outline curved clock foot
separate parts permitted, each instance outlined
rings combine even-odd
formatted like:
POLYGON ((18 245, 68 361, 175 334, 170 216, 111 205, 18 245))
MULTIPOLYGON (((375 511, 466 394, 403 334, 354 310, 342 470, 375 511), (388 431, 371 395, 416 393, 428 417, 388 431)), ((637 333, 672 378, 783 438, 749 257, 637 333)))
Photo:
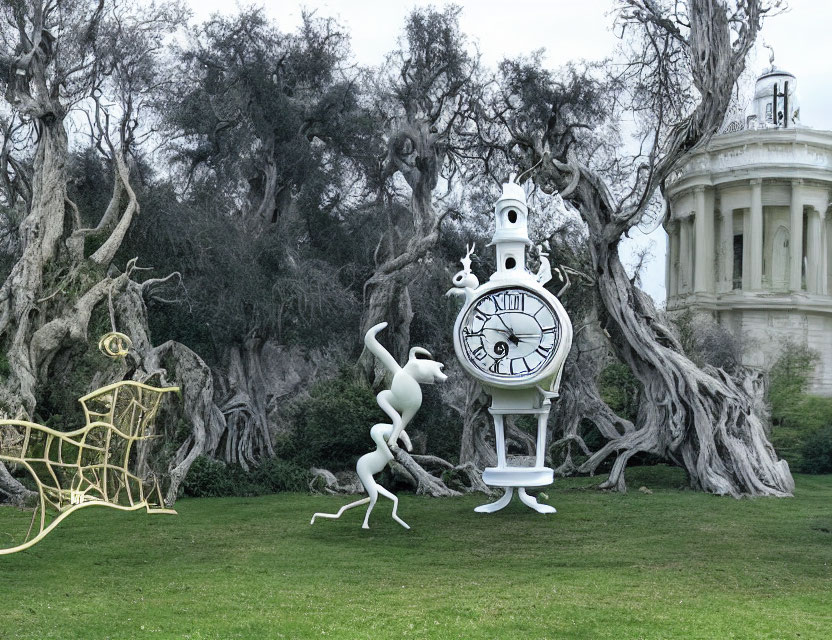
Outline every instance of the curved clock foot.
POLYGON ((514 492, 514 487, 507 487, 503 496, 495 502, 479 506, 474 509, 477 513, 493 513, 505 507, 510 502, 514 492))
POLYGON ((518 495, 522 503, 540 513, 556 513, 556 509, 549 505, 538 503, 536 498, 527 494, 524 488, 519 488, 518 495))

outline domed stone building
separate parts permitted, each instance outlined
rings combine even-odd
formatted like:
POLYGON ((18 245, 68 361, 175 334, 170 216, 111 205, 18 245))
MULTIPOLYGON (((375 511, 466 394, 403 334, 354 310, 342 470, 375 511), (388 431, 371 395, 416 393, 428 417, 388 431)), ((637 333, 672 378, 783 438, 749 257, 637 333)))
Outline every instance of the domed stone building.
POLYGON ((832 396, 832 273, 830 203, 832 199, 832 132, 814 130, 800 125, 795 76, 775 66, 771 67, 758 77, 749 115, 733 117, 705 149, 691 154, 683 166, 669 179, 665 192, 671 214, 664 227, 668 234, 666 281, 668 311, 707 313, 741 339, 743 365, 768 368, 789 342, 807 345, 821 355, 811 383, 811 392, 832 396))

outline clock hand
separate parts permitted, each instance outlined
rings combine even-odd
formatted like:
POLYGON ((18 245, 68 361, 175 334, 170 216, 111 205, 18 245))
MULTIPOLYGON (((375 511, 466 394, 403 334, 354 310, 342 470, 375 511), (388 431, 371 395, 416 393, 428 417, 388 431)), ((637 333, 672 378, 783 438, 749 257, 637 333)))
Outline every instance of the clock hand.
POLYGON ((513 330, 506 323, 502 318, 500 313, 494 315, 497 317, 497 318, 509 332, 513 335, 513 330))
POLYGON ((510 338, 515 337, 513 333, 510 330, 490 327, 488 327, 488 328, 484 330, 500 333, 510 338))
MULTIPOLYGON (((509 335, 508 338, 516 347, 520 341, 519 337, 514 332, 513 328, 511 327, 502 319, 501 314, 494 314, 507 330, 509 335)), ((497 329, 497 331, 503 331, 498 329, 497 329)))
POLYGON ((506 326, 506 329, 493 328, 489 328, 489 330, 501 333, 501 334, 506 335, 508 341, 517 346, 521 341, 503 321, 504 326, 506 326))

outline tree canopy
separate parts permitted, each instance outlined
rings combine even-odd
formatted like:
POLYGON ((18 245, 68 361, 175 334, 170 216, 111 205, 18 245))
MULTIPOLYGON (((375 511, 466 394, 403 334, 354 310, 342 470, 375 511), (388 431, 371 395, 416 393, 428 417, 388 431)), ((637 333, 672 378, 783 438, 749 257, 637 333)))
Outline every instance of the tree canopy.
MULTIPOLYGON (((456 371, 450 329, 457 307, 443 295, 467 243, 478 244, 473 268, 483 279, 492 271, 487 244, 491 204, 509 173, 519 173, 532 194, 535 244, 552 248, 532 257, 570 266, 577 282, 564 300, 575 324, 587 327, 568 364, 561 407, 552 426, 560 471, 594 472, 611 464, 607 487, 624 490, 627 461, 652 456, 684 466, 694 487, 721 494, 788 495, 792 478, 773 450, 737 372, 699 365, 687 356, 672 324, 637 286, 620 261, 619 243, 632 227, 661 214, 661 186, 685 154, 705 144, 719 128, 764 16, 774 8, 761 0, 664 2, 623 0, 616 5, 621 64, 575 61, 559 69, 548 69, 539 50, 487 67, 460 27, 458 6, 416 8, 407 16, 394 51, 372 68, 353 63, 348 32, 334 19, 304 12, 299 28, 287 30, 255 8, 190 24, 176 2, 131 6, 114 0, 9 2, 2 3, 0 82, 6 94, 0 124, 0 228, 4 233, 0 298, 0 412, 7 416, 72 421, 72 407, 61 397, 100 378, 175 379, 185 391, 182 429, 169 435, 170 502, 193 461, 202 454, 250 469, 275 456, 303 464, 302 443, 312 436, 307 401, 355 384, 381 385, 382 373, 359 339, 369 327, 386 320, 391 353, 402 360, 415 337, 452 371, 445 397, 430 396, 421 434, 421 456, 403 458, 403 477, 422 489, 453 494, 440 475, 487 464, 491 437, 481 389, 456 371), (123 366, 107 368, 90 354, 91 332, 109 324, 128 330, 138 348, 123 366), (600 369, 613 363, 633 394, 611 408, 597 388, 600 369), (635 153, 622 125, 625 116, 635 123, 635 153)), ((509 425, 509 441, 520 454, 534 445, 521 423, 509 425)), ((3 468, 0 489, 14 499, 26 492, 3 468)))

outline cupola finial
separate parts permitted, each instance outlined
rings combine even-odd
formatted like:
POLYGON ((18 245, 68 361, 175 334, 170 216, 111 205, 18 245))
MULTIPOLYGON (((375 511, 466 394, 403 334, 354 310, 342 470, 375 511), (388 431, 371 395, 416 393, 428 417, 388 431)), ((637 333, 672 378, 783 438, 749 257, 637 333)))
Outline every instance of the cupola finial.
POLYGON ((775 67, 774 61, 775 59, 775 55, 774 51, 773 46, 770 45, 764 42, 763 45, 765 48, 769 49, 770 53, 769 57, 769 61, 771 65, 771 66, 772 71, 775 67))

